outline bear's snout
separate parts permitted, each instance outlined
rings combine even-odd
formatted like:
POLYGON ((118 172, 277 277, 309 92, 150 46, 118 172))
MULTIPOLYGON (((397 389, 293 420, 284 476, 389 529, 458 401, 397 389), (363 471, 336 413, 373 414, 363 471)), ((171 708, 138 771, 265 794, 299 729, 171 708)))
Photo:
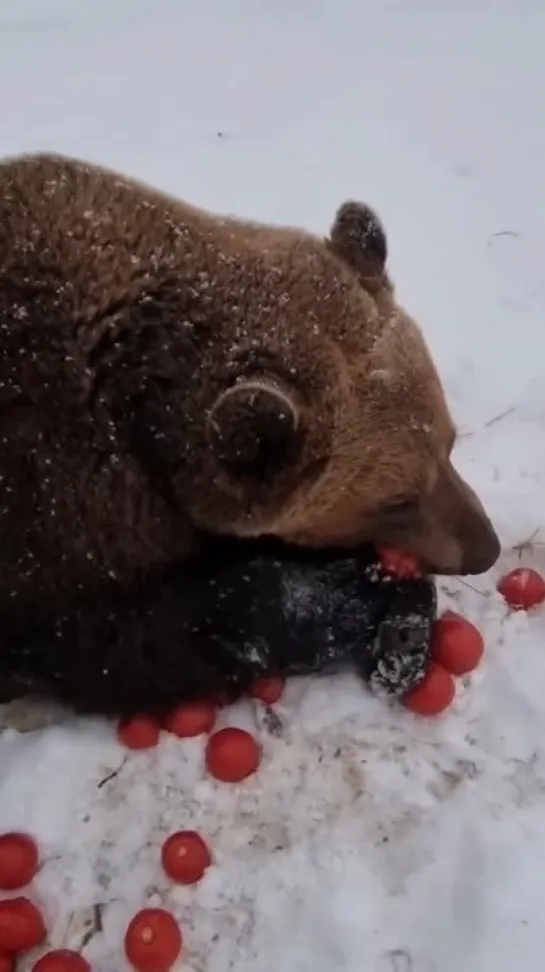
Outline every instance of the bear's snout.
POLYGON ((501 551, 499 539, 492 528, 489 537, 477 552, 471 552, 462 563, 462 569, 459 573, 470 575, 474 575, 483 573, 493 567, 497 560, 501 551))
POLYGON ((493 566, 498 558, 501 550, 499 538, 480 500, 466 481, 457 472, 449 462, 441 473, 434 489, 425 504, 424 529, 414 545, 422 547, 423 558, 434 573, 475 575, 485 572, 493 566))
POLYGON ((491 568, 498 558, 501 550, 499 538, 479 498, 470 486, 459 474, 449 462, 442 484, 446 501, 444 505, 444 515, 450 518, 461 547, 461 559, 460 574, 480 574, 491 568))

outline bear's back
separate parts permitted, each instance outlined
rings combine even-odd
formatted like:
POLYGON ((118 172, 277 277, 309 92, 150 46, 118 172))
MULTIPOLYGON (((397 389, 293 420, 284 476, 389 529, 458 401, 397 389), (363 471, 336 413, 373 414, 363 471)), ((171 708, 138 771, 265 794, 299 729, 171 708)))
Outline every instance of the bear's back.
POLYGON ((94 364, 107 344, 112 324, 133 300, 154 290, 155 280, 166 274, 180 245, 171 212, 175 204, 117 175, 86 164, 53 156, 32 156, 9 160, 0 165, 0 478, 4 500, 0 506, 0 589, 19 597, 26 591, 46 596, 67 581, 76 584, 87 576, 120 573, 183 550, 185 538, 178 535, 164 499, 150 495, 147 483, 100 406, 100 389, 94 364))

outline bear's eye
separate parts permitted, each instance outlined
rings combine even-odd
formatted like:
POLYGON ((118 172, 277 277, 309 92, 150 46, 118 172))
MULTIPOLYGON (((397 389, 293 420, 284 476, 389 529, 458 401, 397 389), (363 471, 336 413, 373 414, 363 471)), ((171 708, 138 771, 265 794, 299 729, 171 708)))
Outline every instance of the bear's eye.
POLYGON ((380 510, 381 515, 389 519, 403 519, 408 518, 418 512, 419 500, 416 496, 411 498, 401 498, 384 505, 380 510))

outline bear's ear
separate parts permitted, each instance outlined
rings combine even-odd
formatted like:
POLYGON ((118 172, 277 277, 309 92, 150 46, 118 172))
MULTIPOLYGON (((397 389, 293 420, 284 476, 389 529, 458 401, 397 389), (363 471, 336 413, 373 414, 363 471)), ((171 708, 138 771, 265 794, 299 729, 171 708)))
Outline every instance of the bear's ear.
POLYGON ((387 258, 387 243, 385 231, 376 213, 366 204, 355 201, 347 201, 341 205, 337 212, 330 234, 329 247, 353 269, 364 278, 375 276, 383 272, 387 258))
POLYGON ((265 379, 242 380, 225 391, 218 398, 207 417, 207 437, 219 460, 234 472, 259 477, 269 474, 283 467, 297 452, 300 424, 299 409, 288 393, 265 379))

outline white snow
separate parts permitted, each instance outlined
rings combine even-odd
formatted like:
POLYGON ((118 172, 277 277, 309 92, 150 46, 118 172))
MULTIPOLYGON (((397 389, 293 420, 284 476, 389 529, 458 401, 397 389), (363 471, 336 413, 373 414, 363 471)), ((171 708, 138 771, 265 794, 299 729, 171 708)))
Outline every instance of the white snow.
MULTIPOLYGON (((278 738, 259 723, 266 758, 259 774, 238 788, 212 783, 203 772, 203 742, 165 738, 157 752, 126 756, 101 720, 60 724, 38 733, 0 736, 0 831, 14 827, 35 833, 46 859, 33 891, 45 909, 54 945, 79 944, 95 905, 101 905, 103 929, 84 948, 95 972, 123 972, 123 929, 136 908, 161 899, 181 919, 187 943, 181 968, 195 972, 508 972, 542 966, 545 883, 545 612, 509 615, 494 590, 499 571, 519 561, 513 546, 534 537, 519 562, 545 570, 545 13, 544 4, 497 0, 251 0, 0 0, 0 155, 42 148, 72 153, 114 166, 210 208, 327 231, 338 203, 352 196, 375 204, 387 224, 398 293, 421 322, 442 373, 461 433, 457 463, 481 494, 500 530, 506 554, 492 575, 444 585, 444 599, 480 625, 488 641, 485 664, 461 689, 455 708, 442 719, 423 721, 367 696, 353 678, 293 681, 278 709, 285 731, 278 738), (171 889, 160 873, 157 850, 169 831, 192 825, 211 842, 216 862, 197 889, 171 889), (118 775, 100 787, 99 782, 121 765, 118 775)), ((253 725, 249 707, 226 717, 253 725)))

